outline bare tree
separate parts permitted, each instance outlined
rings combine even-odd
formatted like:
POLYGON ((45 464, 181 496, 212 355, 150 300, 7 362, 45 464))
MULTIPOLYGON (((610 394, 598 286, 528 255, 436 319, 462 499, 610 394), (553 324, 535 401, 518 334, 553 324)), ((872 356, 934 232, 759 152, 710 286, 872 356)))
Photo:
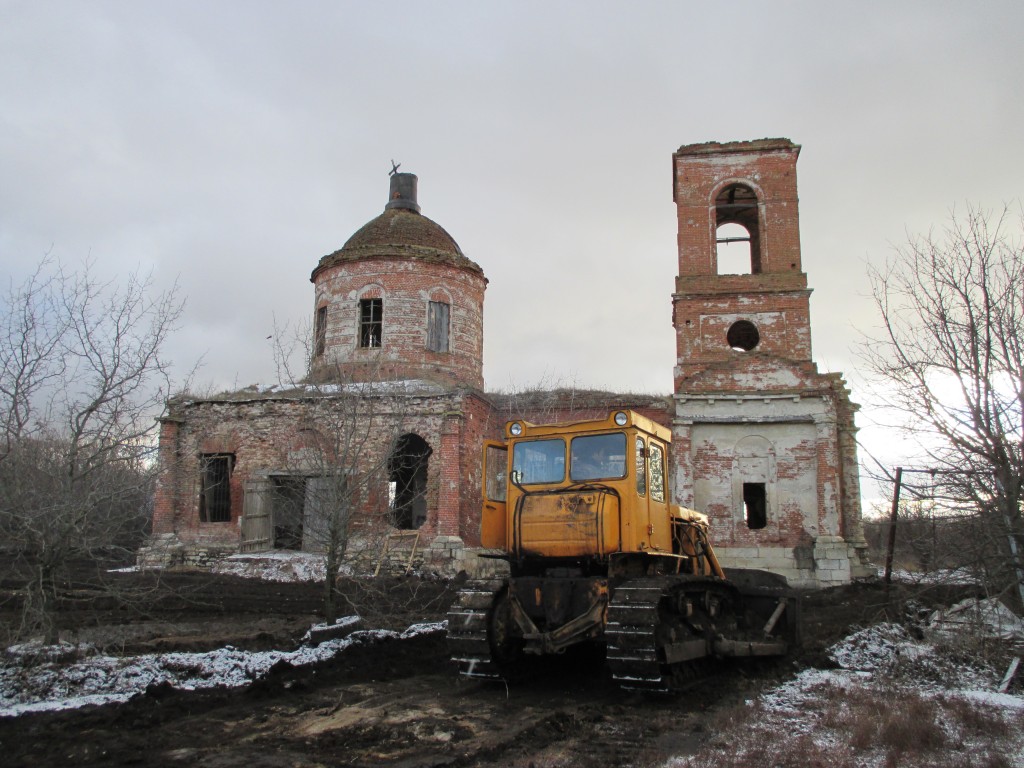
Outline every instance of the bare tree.
MULTIPOLYGON (((294 542, 302 548, 322 552, 325 560, 324 613, 328 623, 336 619, 342 597, 339 582, 352 540, 358 537, 360 547, 379 550, 388 532, 395 529, 395 510, 389 489, 389 477, 408 475, 409 452, 400 450, 406 397, 400 382, 394 385, 365 370, 358 381, 348 374, 343 365, 320 369, 315 382, 297 374, 296 366, 300 364, 308 371, 312 360, 312 334, 308 327, 275 326, 274 357, 281 388, 297 390, 303 400, 302 451, 293 451, 285 471, 292 478, 302 478, 301 502, 294 498, 296 485, 280 481, 271 491, 271 515, 275 528, 292 525, 294 542)), ((395 494, 422 493, 422 489, 395 488, 395 494)))
POLYGON ((41 631, 53 641, 58 631, 58 596, 73 567, 135 548, 146 525, 152 475, 150 463, 155 425, 169 391, 169 364, 161 352, 183 309, 175 289, 154 295, 151 280, 132 273, 121 286, 97 280, 88 263, 73 273, 45 259, 22 285, 10 285, 0 308, 0 505, 1 568, 26 585, 23 592, 23 631, 41 631))
POLYGON ((1021 242, 1021 217, 1005 209, 998 215, 969 206, 964 214, 953 213, 943 231, 910 238, 882 268, 868 267, 873 297, 883 322, 879 333, 866 339, 861 356, 881 384, 877 392, 883 404, 901 416, 901 426, 922 450, 927 467, 935 471, 936 496, 947 509, 968 510, 979 518, 978 563, 998 590, 1014 585, 1021 589, 1022 482, 1024 478, 1024 249, 1021 242))

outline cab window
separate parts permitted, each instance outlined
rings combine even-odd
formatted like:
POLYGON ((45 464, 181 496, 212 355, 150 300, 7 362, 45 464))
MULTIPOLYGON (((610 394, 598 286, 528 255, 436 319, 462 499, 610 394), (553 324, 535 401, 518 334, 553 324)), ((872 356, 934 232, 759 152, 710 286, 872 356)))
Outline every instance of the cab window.
POLYGON ((665 502, 665 475, 664 454, 661 446, 657 445, 652 442, 649 449, 650 489, 651 501, 665 502))
POLYGON ((637 437, 635 443, 635 469, 637 493, 640 496, 645 496, 647 491, 647 468, 646 464, 647 460, 644 438, 637 437))
POLYGON ((617 479, 625 476, 626 462, 626 435, 622 433, 578 436, 571 440, 570 478, 574 481, 583 481, 603 479, 617 479))
POLYGON ((485 478, 485 495, 488 500, 502 502, 506 501, 507 490, 506 477, 506 469, 507 453, 506 448, 489 445, 486 447, 485 462, 486 471, 485 478))
POLYGON ((513 482, 523 485, 561 482, 565 476, 565 442, 560 439, 551 439, 517 442, 513 448, 513 482))

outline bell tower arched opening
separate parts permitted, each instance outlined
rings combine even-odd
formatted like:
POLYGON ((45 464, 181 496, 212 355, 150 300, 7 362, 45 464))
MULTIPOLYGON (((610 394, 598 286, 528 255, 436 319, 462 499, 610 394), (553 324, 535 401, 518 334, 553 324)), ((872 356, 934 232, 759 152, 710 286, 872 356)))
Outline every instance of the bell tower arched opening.
POLYGON ((715 198, 716 254, 719 274, 758 274, 762 272, 759 202, 755 190, 741 182, 726 185, 715 198), (744 256, 749 260, 744 264, 736 264, 737 259, 742 261, 744 256))
POLYGON ((742 274, 749 274, 752 270, 751 241, 750 235, 746 228, 738 223, 733 222, 720 225, 716 231, 716 250, 717 274, 721 275, 742 274))

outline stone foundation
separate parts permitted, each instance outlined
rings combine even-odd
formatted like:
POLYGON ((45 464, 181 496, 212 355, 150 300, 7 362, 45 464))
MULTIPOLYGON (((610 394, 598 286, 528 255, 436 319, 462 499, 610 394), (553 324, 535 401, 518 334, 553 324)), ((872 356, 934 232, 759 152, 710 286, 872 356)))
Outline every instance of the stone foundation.
POLYGON ((162 534, 151 537, 148 543, 137 552, 137 566, 141 569, 184 567, 209 569, 216 560, 237 553, 237 546, 226 545, 220 542, 190 542, 186 545, 174 534, 162 534))
MULTIPOLYGON (((351 539, 344 562, 356 573, 362 575, 383 574, 422 573, 452 578, 464 572, 471 579, 500 577, 508 573, 507 561, 485 556, 500 552, 478 548, 467 548, 461 538, 456 536, 439 536, 425 546, 418 544, 413 552, 414 537, 393 537, 385 554, 381 540, 351 539)), ((209 569, 216 560, 238 553, 238 547, 220 543, 182 542, 175 534, 161 534, 152 537, 137 554, 137 565, 141 568, 162 568, 185 567, 209 569)))
POLYGON ((812 545, 789 548, 779 547, 715 547, 716 554, 724 567, 747 568, 766 570, 784 576, 793 587, 804 589, 818 589, 849 583, 852 579, 869 577, 875 573, 874 567, 864 559, 864 549, 837 536, 818 536, 812 545))

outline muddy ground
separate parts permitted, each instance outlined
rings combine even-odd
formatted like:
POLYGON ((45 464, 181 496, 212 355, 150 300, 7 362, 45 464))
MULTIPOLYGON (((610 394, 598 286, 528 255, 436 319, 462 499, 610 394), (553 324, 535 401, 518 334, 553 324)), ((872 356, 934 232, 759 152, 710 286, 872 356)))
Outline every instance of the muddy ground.
MULTIPOLYGON (((803 666, 828 666, 824 649, 858 625, 899 618, 928 605, 947 605, 970 593, 962 587, 895 587, 887 600, 881 584, 861 584, 805 595, 802 614, 803 649, 783 662, 724 666, 688 692, 668 699, 618 691, 593 653, 537 660, 506 684, 481 683, 458 678, 448 656, 443 633, 352 647, 332 661, 313 668, 275 667, 267 678, 245 689, 188 692, 155 687, 126 703, 0 719, 0 764, 7 766, 193 766, 263 768, 307 766, 517 766, 655 766, 674 756, 690 754, 728 717, 729 709, 803 666)), ((173 650, 207 650, 227 644, 250 649, 293 648, 309 625, 319 621, 320 586, 309 584, 281 584, 199 573, 165 574, 157 584, 150 576, 125 574, 122 584, 127 592, 145 597, 123 609, 96 595, 71 594, 68 631, 111 651, 133 653, 173 650)), ((402 629, 415 622, 443 619, 455 587, 446 581, 405 578, 347 582, 344 590, 349 611, 363 615, 365 626, 402 629)), ((13 602, 0 602, 0 621, 15 621, 13 602)))

